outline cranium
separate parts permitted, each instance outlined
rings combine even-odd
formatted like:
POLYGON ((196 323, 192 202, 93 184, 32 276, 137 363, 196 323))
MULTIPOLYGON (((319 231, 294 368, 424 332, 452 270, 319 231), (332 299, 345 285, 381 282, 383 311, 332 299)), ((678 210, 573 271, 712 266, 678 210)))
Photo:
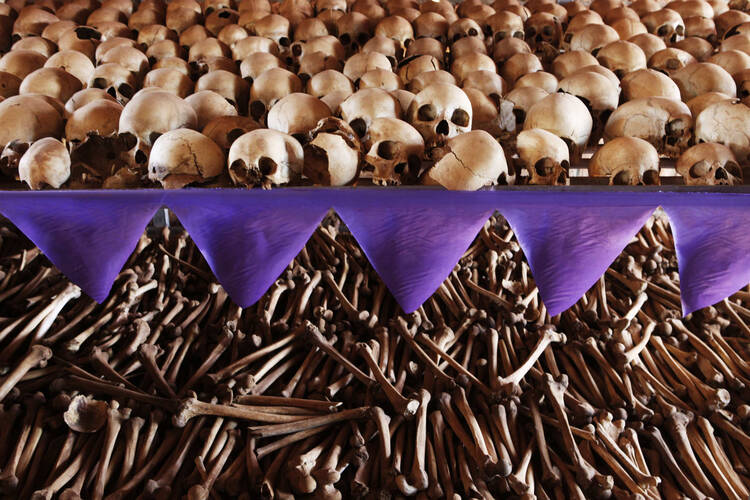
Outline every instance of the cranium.
POLYGON ((125 106, 120 117, 119 128, 119 134, 123 143, 127 143, 126 154, 124 159, 131 168, 145 167, 149 152, 155 140, 161 135, 171 130, 182 128, 189 128, 193 129, 197 127, 197 118, 193 108, 182 99, 171 93, 157 89, 139 92, 125 106))
POLYGON ((227 26, 234 25, 239 20, 239 16, 238 12, 228 8, 223 8, 215 11, 206 17, 204 25, 209 32, 215 36, 218 36, 222 29, 227 26))
POLYGON ((365 136, 370 125, 374 119, 384 117, 401 118, 402 112, 399 102, 388 91, 378 88, 368 88, 357 91, 340 104, 340 115, 343 120, 350 125, 354 131, 360 138, 365 136))
POLYGON ((366 176, 371 171, 373 183, 385 185, 400 185, 405 179, 416 180, 421 166, 421 159, 424 154, 424 140, 417 130, 407 123, 396 118, 385 117, 374 119, 366 135, 363 139, 364 150, 367 151, 362 176, 366 176))
POLYGON ((653 55, 661 50, 666 49, 666 45, 662 39, 650 33, 643 33, 631 37, 627 40, 634 43, 640 47, 647 59, 647 61, 650 60, 653 55))
POLYGON ((241 77, 247 81, 251 85, 257 77, 265 71, 272 68, 283 68, 284 66, 282 62, 277 57, 272 54, 264 52, 258 52, 250 55, 247 58, 243 59, 240 65, 240 71, 241 77))
POLYGON ((195 85, 195 91, 208 90, 212 90, 220 94, 231 104, 237 107, 239 113, 245 113, 247 109, 250 90, 250 86, 240 76, 225 70, 215 70, 207 73, 199 78, 195 85))
POLYGON ((290 21, 282 16, 275 14, 270 14, 254 22, 254 35, 272 39, 282 47, 287 47, 292 43, 289 36, 290 30, 290 21))
POLYGON ((373 25, 368 17, 361 13, 356 11, 347 13, 340 17, 336 22, 336 33, 340 41, 348 50, 350 55, 358 51, 360 47, 364 46, 371 37, 373 33, 373 25))
POLYGON ((342 120, 334 117, 328 117, 320 120, 316 127, 308 133, 306 143, 304 147, 304 159, 303 174, 318 185, 341 186, 353 183, 358 179, 362 149, 360 140, 350 126, 342 120))
POLYGON ((660 154, 676 159, 687 147, 692 137, 692 129, 693 121, 688 107, 680 101, 661 97, 648 97, 650 98, 635 99, 627 102, 618 107, 612 114, 606 124, 604 134, 605 141, 618 137, 627 136, 642 138, 652 144, 660 154))
POLYGON ((746 162, 750 156, 750 108, 741 102, 723 101, 711 105, 704 109, 695 119, 695 142, 712 142, 723 144, 731 149, 738 160, 742 163, 746 162))
POLYGON ((558 88, 558 80, 553 74, 542 71, 539 71, 527 74, 519 78, 514 84, 513 88, 532 87, 537 87, 542 89, 549 93, 556 92, 558 88))
POLYGON ((594 56, 587 52, 580 50, 575 51, 570 51, 559 55, 552 63, 552 71, 557 78, 561 80, 568 76, 578 69, 586 66, 595 65, 599 65, 598 61, 594 56))
POLYGON ((46 137, 34 142, 22 156, 18 165, 18 172, 20 180, 24 182, 32 189, 42 189, 47 186, 58 190, 70 178, 71 170, 71 161, 68 151, 60 141, 54 138, 46 137))
POLYGON ((18 39, 41 34, 46 26, 59 20, 54 14, 40 7, 29 5, 20 10, 13 24, 12 31, 14 39, 18 39))
POLYGON ((396 66, 398 60, 402 58, 404 52, 398 41, 381 35, 375 35, 363 46, 359 50, 360 54, 379 53, 387 57, 392 67, 396 66))
POLYGON ((677 11, 683 19, 691 17, 695 17, 714 18, 714 11, 712 7, 708 2, 700 0, 673 0, 664 7, 677 11))
POLYGON ((740 24, 750 21, 750 14, 736 9, 730 9, 720 14, 714 16, 714 21, 717 28, 717 32, 720 38, 730 37, 733 32, 733 29, 740 24))
POLYGON ((157 87, 169 91, 182 98, 186 97, 193 92, 194 85, 188 76, 178 70, 170 68, 154 69, 148 73, 144 79, 143 84, 143 88, 152 87, 157 87))
POLYGON ((313 76, 323 71, 330 69, 338 71, 342 70, 344 66, 342 61, 332 56, 328 56, 322 52, 312 52, 304 55, 299 61, 299 66, 297 70, 297 73, 303 83, 305 83, 313 76))
POLYGON ((430 38, 418 38, 408 46, 405 56, 406 59, 411 59, 412 57, 426 55, 432 56, 440 61, 444 60, 445 50, 443 43, 436 39, 430 38))
POLYGON ((271 54, 275 56, 279 56, 279 49, 277 44, 272 40, 266 38, 255 36, 250 36, 238 41, 231 47, 232 58, 236 61, 245 59, 258 52, 263 52, 271 54))
POLYGON ((193 93, 185 98, 185 102, 189 104, 194 110, 198 119, 197 128, 202 129, 212 120, 218 117, 225 116, 233 116, 237 115, 237 111, 235 107, 228 102, 222 95, 210 90, 204 90, 193 93))
POLYGON ((78 52, 72 51, 61 51, 50 57, 45 64, 45 68, 58 68, 74 76, 80 81, 82 86, 88 83, 95 70, 95 67, 88 57, 78 52))
MULTIPOLYGON (((476 37, 464 37, 450 45, 450 56, 455 59, 462 57, 471 53, 487 54, 487 49, 483 41, 480 40, 476 37)), ((433 53, 431 55, 435 56, 438 60, 446 60, 445 53, 441 54, 433 53)))
POLYGON ((750 55, 744 52, 737 50, 725 50, 712 55, 708 62, 719 65, 731 75, 734 77, 739 72, 750 68, 750 55))
POLYGON ((49 57, 57 51, 57 46, 52 42, 39 36, 33 36, 25 38, 19 40, 12 45, 11 50, 32 50, 38 52, 46 57, 49 57))
POLYGON ((734 101, 736 98, 717 92, 710 92, 696 97, 690 100, 686 103, 691 112, 691 116, 697 117, 704 109, 713 104, 724 101, 734 101))
POLYGON ((343 73, 333 70, 324 70, 308 80, 306 89, 307 93, 322 100, 331 109, 336 110, 344 100, 354 93, 354 87, 352 83, 343 73))
POLYGON ((266 118, 268 128, 286 133, 304 140, 304 136, 317 125, 320 120, 331 115, 331 111, 325 103, 315 97, 302 93, 293 93, 278 101, 269 111, 266 118))
POLYGON ((322 52, 326 55, 340 59, 344 59, 346 53, 345 48, 337 38, 331 35, 326 35, 310 39, 305 42, 294 42, 291 47, 291 54, 299 59, 303 58, 305 55, 317 52, 322 52))
POLYGON ((650 33, 654 34, 662 38, 668 45, 679 41, 683 39, 685 35, 685 26, 682 18, 678 12, 667 8, 656 11, 650 12, 643 16, 641 20, 650 33))
POLYGON ((532 53, 521 53, 513 56, 505 62, 502 68, 502 77, 512 85, 520 78, 525 75, 531 74, 539 71, 543 71, 543 65, 537 56, 532 53))
POLYGON ((226 57, 230 56, 231 52, 229 48, 215 38, 207 38, 193 44, 188 51, 188 62, 191 62, 203 60, 213 57, 226 57))
POLYGON ((598 149, 592 157, 588 167, 589 175, 596 177, 608 177, 610 185, 660 185, 659 168, 659 155, 653 145, 642 139, 635 137, 619 137, 606 143, 598 149))
POLYGON ((277 13, 289 20, 292 29, 295 29, 299 23, 308 18, 314 16, 314 10, 310 2, 306 0, 283 0, 274 6, 277 13))
POLYGON ((523 39, 525 35, 524 26, 523 22, 520 16, 508 11, 499 11, 484 20, 485 35, 491 39, 494 44, 508 37, 513 37, 523 39))
POLYGON ((352 56, 347 60, 342 71, 350 80, 355 81, 370 70, 379 69, 392 70, 391 61, 384 55, 377 52, 359 53, 352 56))
POLYGON ((509 171, 503 149, 491 135, 481 130, 475 130, 452 137, 439 149, 436 163, 423 176, 422 182, 427 185, 440 185, 450 190, 476 190, 486 186, 498 184, 514 184, 515 176, 509 171))
POLYGON ((102 34, 90 27, 80 26, 75 26, 62 33, 56 43, 59 51, 65 51, 70 50, 81 53, 93 61, 95 58, 95 52, 102 34))
POLYGON ((632 9, 641 17, 645 15, 650 12, 658 11, 664 7, 666 3, 662 0, 637 0, 633 2, 628 6, 632 9))
MULTIPOLYGON (((511 111, 515 118, 515 127, 511 128, 507 127, 509 132, 512 132, 511 136, 515 138, 515 133, 521 130, 527 114, 533 105, 550 95, 550 92, 538 87, 519 87, 514 89, 504 96, 504 101, 511 104, 511 111)), ((501 101, 499 114, 503 116, 503 108, 506 107, 501 101)))
POLYGON ((373 33, 394 40, 400 45, 402 55, 408 46, 414 39, 414 33, 411 23, 402 17, 395 15, 384 18, 378 22, 373 33))
POLYGON ((390 71, 382 69, 376 69, 363 74, 357 83, 358 89, 374 88, 378 88, 389 91, 403 88, 404 86, 398 75, 390 71))
POLYGON ((53 105, 41 96, 35 95, 20 95, 7 98, 0 103, 0 144, 5 148, 0 159, 0 168, 15 177, 20 156, 32 142, 45 137, 61 137, 64 129, 62 116, 53 105))
POLYGON ((434 12, 423 13, 412 22, 414 33, 416 39, 424 38, 429 39, 434 39, 443 43, 447 40, 447 36, 449 24, 443 16, 434 12))
POLYGON ((676 71, 690 64, 697 62, 696 58, 690 54, 682 50, 670 47, 659 51, 652 55, 648 63, 648 67, 664 73, 670 76, 676 71))
POLYGON ((620 19, 630 19, 638 21, 640 20, 640 17, 636 11, 631 8, 624 5, 602 12, 604 23, 610 25, 614 22, 620 19))
MULTIPOLYGON (((496 71, 496 66, 494 60, 485 54, 477 53, 469 53, 455 59, 451 66, 451 72, 456 78, 458 82, 462 82, 467 75, 473 72, 483 70, 494 72, 496 71)), ((511 64, 510 60, 506 63, 506 67, 511 64)), ((520 66, 528 68, 528 65, 522 65, 520 66)), ((532 62, 531 66, 536 67, 532 62)))
POLYGON ((686 150, 678 159, 676 165, 676 170, 683 178, 686 185, 731 185, 742 184, 743 180, 742 170, 731 149, 724 145, 715 143, 700 143, 686 150))
POLYGON ((119 120, 123 108, 121 104, 106 99, 102 99, 85 105, 79 108, 71 115, 66 124, 65 133, 66 140, 74 167, 81 167, 81 174, 98 184, 104 179, 112 175, 118 166, 118 158, 122 145, 117 136, 119 120))
POLYGON ((178 7, 173 9, 167 9, 165 20, 165 24, 168 28, 180 33, 192 26, 199 24, 202 16, 201 13, 189 8, 178 7))
POLYGON ((662 97, 679 100, 681 99, 680 90, 676 83, 663 73, 650 69, 642 69, 628 74, 621 81, 622 91, 625 101, 630 100, 649 97, 662 97))
POLYGON ((549 131, 564 140, 570 149, 570 156, 572 161, 578 161, 588 142, 592 132, 593 122, 591 115, 583 102, 578 98, 570 94, 558 92, 547 96, 535 104, 528 110, 523 126, 524 130, 539 128, 549 131))
POLYGON ((156 9, 145 7, 147 8, 140 8, 135 12, 131 14, 128 14, 128 27, 137 31, 149 25, 158 24, 165 22, 165 14, 161 11, 156 9))
POLYGON ((5 98, 13 96, 18 95, 20 86, 22 80, 17 77, 16 76, 6 72, 0 72, 0 97, 5 98))
POLYGON ((712 43, 716 42, 717 36, 715 24, 712 19, 698 16, 694 16, 690 17, 683 17, 685 24, 686 37, 698 37, 712 43))
POLYGON ((465 92, 453 84, 436 83, 427 86, 417 94, 411 104, 407 113, 407 121, 417 129, 425 140, 426 147, 431 148, 442 145, 446 140, 471 130, 472 124, 472 110, 471 103, 465 92))
POLYGON ((525 39, 531 48, 536 52, 542 54, 551 54, 557 52, 561 46, 562 40, 562 32, 561 21, 555 16, 548 12, 538 12, 529 17, 525 22, 525 39))
POLYGON ((412 80, 424 73, 443 69, 442 68, 442 63, 435 57, 428 55, 423 55, 413 59, 401 67, 399 74, 402 81, 408 86, 412 80))
POLYGON ((568 175, 570 164, 569 151, 565 142, 554 134, 542 129, 531 129, 520 132, 516 139, 516 148, 519 156, 529 175, 529 184, 550 185, 569 185, 569 179, 568 175))
POLYGON ((228 151, 233 142, 245 133, 262 128, 260 124, 247 117, 235 116, 221 116, 213 119, 203 128, 202 133, 218 144, 224 151, 228 151))
POLYGON ((66 101, 64 108, 64 117, 69 118, 77 109, 97 100, 107 100, 111 102, 118 102, 103 89, 91 88, 86 88, 77 92, 66 101))
POLYGON ((435 12, 443 16, 447 20, 449 24, 454 22, 459 18, 453 6, 448 0, 437 0, 439 1, 426 2, 422 2, 419 7, 419 8, 422 13, 431 12, 435 12))
POLYGON ((568 23, 561 43, 562 48, 566 51, 568 51, 570 47, 569 46, 574 34, 581 30, 588 25, 593 24, 604 24, 602 17, 597 12, 590 10, 585 10, 575 15, 568 23))
POLYGON ((515 37, 511 38, 506 37, 499 42, 495 43, 492 52, 493 59, 498 65, 502 64, 514 55, 521 53, 531 53, 531 50, 527 43, 523 40, 515 37))
POLYGON ((712 63, 705 63, 695 62, 675 71, 670 75, 679 87, 684 100, 688 100, 705 93, 710 92, 720 92, 729 95, 736 95, 737 89, 735 82, 729 73, 721 67, 712 63))
POLYGON ((689 53, 699 61, 705 61, 714 53, 714 47, 711 43, 704 39, 693 36, 687 37, 673 44, 672 47, 682 50, 689 53))
POLYGON ((145 54, 136 48, 122 45, 113 48, 104 53, 100 59, 98 64, 116 63, 130 71, 139 79, 143 77, 149 68, 149 63, 145 54))
POLYGON ((30 50, 18 50, 16 51, 11 51, 4 55, 0 59, 0 71, 8 72, 23 80, 27 75, 36 70, 43 67, 46 62, 46 57, 38 52, 30 50))
POLYGON ((516 121, 513 112, 513 104, 508 101, 503 101, 495 94, 489 96, 477 89, 469 87, 463 89, 470 101, 472 106, 472 130, 483 130, 489 133, 494 137, 500 139, 503 143, 513 136, 516 130, 516 121))
POLYGON ((100 23, 109 22, 127 23, 127 15, 117 9, 102 6, 92 11, 87 18, 86 23, 90 25, 95 26, 100 23))
POLYGON ((322 36, 326 36, 330 34, 324 22, 317 18, 309 18, 301 22, 294 31, 294 41, 299 41, 304 42, 308 40, 322 36))
POLYGON ((609 26, 602 24, 590 24, 577 31, 570 40, 569 49, 572 51, 579 50, 591 53, 592 55, 597 56, 599 50, 612 42, 619 40, 619 36, 617 32, 609 26))
POLYGON ((247 30, 237 24, 230 24, 223 27, 217 36, 218 40, 231 48, 235 43, 249 36, 247 30))
POLYGON ((388 92, 399 102, 402 111, 408 109, 415 96, 415 94, 407 90, 400 89, 388 92))
POLYGON ((301 92, 303 87, 302 82, 298 76, 285 69, 277 68, 271 68, 259 76, 255 79, 250 90, 250 116, 258 121, 265 117, 268 110, 282 98, 292 93, 301 92))
POLYGON ((144 46, 148 47, 165 40, 170 40, 178 42, 179 38, 176 33, 165 26, 161 24, 152 24, 139 30, 138 33, 137 43, 144 46))
POLYGON ((615 86, 609 79, 597 73, 590 71, 580 72, 580 71, 560 81, 558 89, 577 97, 588 107, 593 121, 593 126, 591 134, 591 143, 596 144, 601 136, 604 126, 612 112, 617 108, 619 102, 620 90, 619 86, 615 86))
POLYGON ((100 62, 105 53, 115 47, 121 46, 136 47, 136 41, 132 39, 128 38, 120 37, 115 37, 99 43, 96 47, 95 54, 95 58, 94 58, 97 63, 100 62))
POLYGON ((136 83, 135 76, 129 71, 116 63, 108 63, 96 67, 88 86, 91 88, 98 88, 103 89, 122 104, 126 103, 133 97, 136 87, 136 83))
POLYGON ((226 163, 224 153, 216 143, 201 133, 188 129, 175 129, 162 134, 155 142, 152 147, 148 163, 148 176, 150 180, 161 183, 164 188, 169 189, 181 188, 191 184, 199 184, 207 182, 223 173, 226 163))
POLYGON ((622 40, 618 40, 602 47, 597 54, 597 58, 601 64, 614 72, 617 76, 621 78, 631 72, 646 68, 647 62, 645 55, 641 49, 634 43, 622 40))
POLYGON ((74 93, 82 89, 82 83, 74 76, 59 68, 41 68, 31 73, 24 78, 19 88, 19 94, 39 94, 49 96, 58 99, 63 102, 68 100, 74 93))
POLYGON ((183 50, 175 40, 162 40, 150 45, 146 51, 146 56, 151 66, 153 66, 158 61, 167 57, 182 57, 183 50))
POLYGON ((720 51, 733 50, 739 50, 750 54, 750 21, 746 22, 741 26, 747 26, 749 32, 738 33, 723 40, 719 48, 720 51))
POLYGON ((644 24, 640 22, 641 21, 628 18, 620 18, 609 25, 618 33, 621 40, 627 40, 637 35, 643 34, 647 34, 647 30, 644 24))
POLYGON ((428 86, 434 83, 446 83, 456 85, 457 83, 456 78, 449 72, 442 70, 437 70, 433 71, 429 71, 422 73, 409 81, 408 88, 412 93, 418 93, 428 86))
POLYGON ((460 18, 449 25, 448 33, 447 34, 449 42, 454 42, 465 37, 476 37, 484 41, 484 35, 482 29, 478 23, 472 19, 464 18, 460 18))
POLYGON ((233 142, 229 152, 229 174, 234 184, 243 187, 261 186, 267 189, 274 185, 285 185, 301 177, 303 166, 303 148, 299 142, 287 134, 274 130, 260 129, 246 133, 233 142))
POLYGON ((152 67, 152 69, 172 69, 176 70, 189 77, 192 75, 192 70, 189 65, 186 61, 180 58, 176 57, 167 57, 156 62, 152 67))
POLYGON ((737 85, 737 97, 741 99, 746 99, 750 94, 750 68, 739 71, 732 75, 737 85))
POLYGON ((462 85, 462 89, 470 88, 474 88, 480 91, 484 94, 491 97, 499 99, 506 92, 508 87, 503 78, 493 72, 483 70, 472 72, 467 74, 464 79, 462 85))
POLYGON ((483 26, 485 20, 495 14, 496 12, 493 8, 480 2, 479 4, 464 11, 462 16, 473 20, 477 22, 481 26, 483 26))

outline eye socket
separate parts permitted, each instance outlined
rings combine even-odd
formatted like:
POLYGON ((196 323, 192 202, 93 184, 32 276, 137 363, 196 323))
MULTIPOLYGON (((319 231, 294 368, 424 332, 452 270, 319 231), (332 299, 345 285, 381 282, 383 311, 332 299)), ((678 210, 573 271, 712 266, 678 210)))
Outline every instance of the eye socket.
POLYGON ((690 167, 689 171, 689 175, 693 178, 699 178, 707 175, 710 170, 710 166, 705 160, 701 160, 690 167))
POLYGON ((543 35, 548 36, 548 37, 553 35, 554 33, 554 32, 551 26, 544 26, 544 27, 542 31, 543 35))
POLYGON ((536 29, 532 26, 526 29, 526 36, 531 38, 535 36, 537 32, 536 33, 536 29))
POLYGON ((458 126, 465 127, 469 126, 470 118, 469 113, 464 110, 460 109, 456 109, 453 113, 451 117, 451 121, 458 126))
POLYGON ((643 175, 643 181, 645 185, 660 185, 660 177, 658 171, 653 169, 646 171, 643 175))
POLYGON ((724 169, 728 171, 731 175, 735 177, 742 178, 742 171, 740 167, 737 163, 732 161, 729 161, 724 165, 724 169))
POLYGON ((417 115, 418 120, 423 121, 430 121, 434 120, 437 116, 437 111, 434 105, 430 104, 423 104, 419 109, 417 115))
POLYGON ((626 170, 622 170, 616 174, 612 179, 612 185, 626 185, 630 184, 630 172, 626 170))
POLYGON ((258 162, 258 166, 262 174, 266 176, 270 175, 276 170, 277 166, 276 162, 272 159, 264 156, 260 158, 258 162))
POLYGON ((658 28, 657 33, 660 36, 664 36, 668 34, 669 32, 669 28, 667 25, 663 25, 658 28))
POLYGON ((685 30, 684 26, 680 25, 678 25, 675 31, 680 35, 683 35, 685 30))
POLYGON ((495 33, 494 37, 494 41, 497 42, 501 41, 502 40, 506 37, 506 33, 504 31, 500 31, 500 32, 495 33))

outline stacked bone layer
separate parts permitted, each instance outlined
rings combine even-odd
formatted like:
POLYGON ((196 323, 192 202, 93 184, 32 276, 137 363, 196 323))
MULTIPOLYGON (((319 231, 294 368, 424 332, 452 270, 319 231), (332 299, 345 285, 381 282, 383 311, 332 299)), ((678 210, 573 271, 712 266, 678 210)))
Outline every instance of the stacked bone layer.
POLYGON ((468 191, 501 183, 569 184, 572 167, 585 167, 587 175, 620 185, 652 185, 661 183, 660 162, 677 172, 685 184, 741 184, 750 153, 750 10, 745 0, 593 0, 558 4, 553 0, 497 0, 493 3, 403 0, 207 0, 75 0, 71 2, 13 0, 0 5, 0 171, 11 185, 41 188, 112 188, 208 186, 269 187, 286 185, 423 184, 468 191))
POLYGON ((327 220, 258 305, 244 310, 231 303, 184 232, 163 230, 143 237, 104 304, 97 305, 66 279, 13 227, 0 227, 0 459, 0 492, 6 498, 227 498, 383 498, 413 496, 420 498, 747 498, 750 487, 750 351, 750 292, 741 291, 722 303, 680 320, 676 259, 668 226, 658 217, 647 224, 597 284, 571 310, 550 319, 539 297, 527 264, 506 222, 492 217, 440 290, 414 314, 404 315, 339 221, 327 220))

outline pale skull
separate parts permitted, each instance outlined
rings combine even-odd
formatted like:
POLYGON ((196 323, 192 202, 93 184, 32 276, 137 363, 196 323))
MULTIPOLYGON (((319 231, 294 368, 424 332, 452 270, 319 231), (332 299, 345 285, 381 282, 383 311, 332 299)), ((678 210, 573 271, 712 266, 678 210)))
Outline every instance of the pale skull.
POLYGON ((212 140, 199 132, 188 129, 175 129, 162 134, 154 143, 150 153, 148 164, 148 176, 150 180, 160 182, 165 189, 181 188, 191 184, 198 184, 207 182, 221 175, 227 165, 223 150, 212 140))
POLYGON ((558 92, 543 98, 529 109, 523 126, 524 130, 539 128, 546 130, 558 136, 566 142, 570 150, 571 161, 578 161, 588 142, 592 132, 593 120, 589 111, 580 99, 570 94, 558 92))
POLYGON ((71 161, 67 148, 58 139, 47 137, 34 142, 22 156, 18 165, 18 173, 20 180, 24 182, 32 189, 41 189, 47 186, 58 190, 71 176, 71 161))
POLYGON ((592 157, 588 167, 589 175, 596 177, 608 177, 610 185, 660 185, 659 168, 659 155, 655 148, 648 142, 636 137, 619 137, 602 145, 592 157))
POLYGON ((391 95, 388 91, 378 88, 366 88, 356 92, 343 101, 340 105, 339 109, 341 118, 352 127, 355 132, 360 138, 364 137, 374 119, 384 117, 401 118, 402 112, 399 101, 391 95))
POLYGON ((743 180, 742 170, 736 158, 731 149, 722 144, 705 142, 693 146, 685 151, 678 159, 676 165, 676 170, 683 178, 686 185, 733 185, 742 184, 743 180))
POLYGON ((695 118, 695 142, 713 142, 723 144, 730 148, 738 160, 743 163, 750 159, 750 107, 742 103, 731 101, 721 101, 707 107, 695 118))
POLYGON ((304 149, 304 160, 303 173, 317 185, 334 186, 342 186, 355 183, 359 176, 362 147, 360 140, 352 128, 343 120, 333 117, 328 117, 320 120, 316 127, 308 133, 307 140, 304 149))
POLYGON ((258 129, 244 134, 235 140, 230 147, 228 159, 229 174, 234 184, 243 187, 261 186, 267 189, 274 185, 284 185, 296 180, 301 176, 303 164, 303 151, 302 146, 296 139, 285 133, 269 129, 258 129))
POLYGON ((473 110, 468 96, 458 86, 442 83, 435 83, 426 87, 416 95, 407 112, 407 119, 420 133, 425 140, 426 147, 429 149, 440 145, 449 139, 471 130, 473 110))
POLYGON ((529 175, 529 184, 544 185, 568 185, 570 164, 569 151, 565 142, 557 136, 543 129, 530 129, 520 132, 516 139, 516 148, 519 156, 529 175))
POLYGON ((424 140, 416 129, 404 121, 390 117, 384 117, 373 120, 363 141, 364 148, 367 152, 364 161, 363 178, 371 171, 372 181, 377 184, 388 185, 399 185, 405 180, 415 181, 421 168, 421 160, 424 154, 424 140))

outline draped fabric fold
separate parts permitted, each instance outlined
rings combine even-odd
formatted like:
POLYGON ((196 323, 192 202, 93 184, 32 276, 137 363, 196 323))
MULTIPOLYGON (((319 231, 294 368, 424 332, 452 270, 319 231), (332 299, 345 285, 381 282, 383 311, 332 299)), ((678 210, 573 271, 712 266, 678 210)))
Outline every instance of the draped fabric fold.
POLYGON ((396 196, 396 192, 369 191, 358 195, 347 202, 338 201, 333 206, 360 245, 373 267, 406 313, 412 312, 428 299, 448 276, 494 210, 486 202, 472 203, 465 197, 443 196, 441 201, 436 195, 447 195, 443 192, 425 191, 414 192, 412 197, 396 196))
POLYGON ((128 192, 119 191, 35 192, 0 192, 0 212, 10 220, 75 284, 96 301, 101 302, 107 297, 114 281, 133 250, 155 212, 162 206, 163 191, 152 190, 128 192))
POLYGON ((225 190, 220 192, 208 190, 186 190, 167 193, 166 203, 175 213, 203 255, 217 278, 234 302, 243 307, 249 306, 258 301, 305 245, 331 205, 321 197, 309 197, 301 204, 302 193, 283 190, 271 191, 256 191, 248 195, 247 191, 225 190))
POLYGON ((679 269, 682 307, 685 315, 699 309, 716 303, 750 283, 750 195, 690 193, 689 197, 670 196, 663 206, 668 215, 674 237, 679 269))
POLYGON ((97 301, 103 301, 151 217, 164 204, 174 211, 206 259, 217 278, 238 305, 248 306, 259 300, 306 243, 330 208, 334 208, 349 228, 377 272, 406 313, 415 310, 438 289, 495 209, 508 219, 525 254, 541 296, 552 316, 573 305, 596 281, 658 206, 663 206, 670 219, 678 258, 684 314, 711 305, 747 285, 750 280, 750 192, 725 192, 720 189, 692 190, 588 190, 577 188, 510 188, 473 192, 453 192, 415 187, 393 189, 361 188, 291 188, 268 191, 224 189, 101 191, 48 191, 42 192, 0 191, 0 212, 26 234, 63 273, 97 301))

